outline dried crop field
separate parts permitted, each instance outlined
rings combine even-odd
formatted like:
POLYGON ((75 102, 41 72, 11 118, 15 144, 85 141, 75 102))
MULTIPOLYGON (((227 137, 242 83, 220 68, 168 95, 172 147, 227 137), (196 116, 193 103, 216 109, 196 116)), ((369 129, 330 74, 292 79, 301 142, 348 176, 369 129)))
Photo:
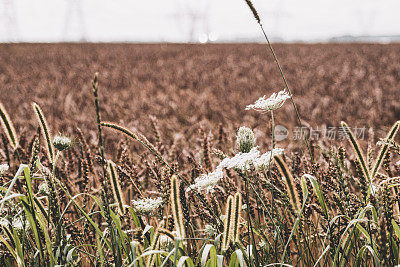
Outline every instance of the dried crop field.
MULTIPOLYGON (((143 131, 149 130, 148 115, 155 115, 160 121, 160 129, 170 139, 175 132, 191 132, 203 125, 212 131, 220 122, 231 131, 243 124, 265 131, 269 121, 262 114, 245 112, 244 107, 259 97, 285 88, 271 54, 266 51, 265 45, 249 44, 186 45, 162 44, 140 45, 124 44, 18 44, 12 45, 2 45, 0 49, 0 99, 15 119, 18 130, 32 130, 36 125, 32 118, 30 103, 34 101, 45 108, 49 121, 55 130, 69 131, 78 126, 92 130, 96 129, 91 101, 91 80, 94 73, 98 71, 102 93, 101 99, 104 119, 123 123, 143 131)), ((276 50, 298 105, 302 119, 311 126, 338 126, 341 120, 349 121, 352 125, 372 127, 378 131, 387 130, 396 119, 400 118, 399 88, 400 84, 400 45, 352 44, 290 44, 276 46, 276 50)), ((283 112, 276 113, 278 122, 291 128, 297 125, 292 106, 285 104, 283 112)))
POLYGON ((209 44, 205 45, 157 44, 4 44, 0 45, 0 116, 2 124, 0 146, 0 225, 0 264, 34 265, 137 266, 262 266, 272 263, 284 263, 296 266, 392 265, 399 264, 400 229, 398 188, 400 179, 400 152, 397 132, 400 125, 400 44, 278 44, 274 46, 305 130, 307 142, 303 142, 295 110, 273 57, 263 44, 209 44), (264 95, 280 92, 273 107, 259 112, 260 106, 246 107, 264 95))

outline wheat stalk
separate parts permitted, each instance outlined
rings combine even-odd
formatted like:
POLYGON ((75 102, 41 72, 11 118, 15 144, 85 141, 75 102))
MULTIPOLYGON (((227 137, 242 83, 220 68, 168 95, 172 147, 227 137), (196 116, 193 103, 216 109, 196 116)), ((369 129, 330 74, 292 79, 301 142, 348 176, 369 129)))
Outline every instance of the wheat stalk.
POLYGON ((114 260, 115 265, 122 265, 122 257, 118 246, 116 240, 117 240, 115 231, 111 216, 111 212, 108 199, 109 195, 109 191, 108 186, 109 186, 108 177, 106 166, 105 154, 104 149, 104 143, 102 134, 101 121, 100 107, 98 93, 99 88, 98 83, 98 73, 96 72, 92 81, 92 85, 96 115, 96 119, 99 139, 98 143, 98 147, 102 161, 101 164, 103 172, 103 176, 100 180, 102 187, 100 194, 102 199, 103 204, 107 223, 109 229, 111 233, 112 249, 114 260))

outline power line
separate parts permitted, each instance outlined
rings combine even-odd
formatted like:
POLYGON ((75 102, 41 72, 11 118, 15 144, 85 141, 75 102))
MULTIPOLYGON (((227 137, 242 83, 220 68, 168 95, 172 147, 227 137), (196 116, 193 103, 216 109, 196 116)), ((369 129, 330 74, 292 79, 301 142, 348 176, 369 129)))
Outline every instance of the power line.
POLYGON ((172 14, 173 17, 176 21, 178 27, 180 31, 185 37, 187 41, 191 42, 202 41, 206 42, 210 33, 209 15, 210 15, 211 4, 210 0, 176 0, 176 12, 172 14))
POLYGON ((71 37, 67 37, 70 35, 70 31, 72 28, 72 33, 78 33, 78 40, 81 41, 86 41, 86 27, 85 25, 82 4, 82 0, 67 0, 67 6, 65 20, 63 35, 63 39, 66 40, 71 39, 71 37), (74 32, 74 24, 77 29, 74 32))
POLYGON ((17 41, 19 36, 17 23, 16 14, 13 1, 11 0, 2 0, 3 8, 3 15, 2 17, 4 28, 6 32, 7 33, 4 41, 13 42, 17 41))

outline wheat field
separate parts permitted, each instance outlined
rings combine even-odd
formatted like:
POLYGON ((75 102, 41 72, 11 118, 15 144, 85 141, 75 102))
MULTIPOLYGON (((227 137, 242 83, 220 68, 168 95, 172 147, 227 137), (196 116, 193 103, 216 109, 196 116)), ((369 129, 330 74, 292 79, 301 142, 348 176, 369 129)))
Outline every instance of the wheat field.
MULTIPOLYGON (((200 45, 152 44, 0 44, 0 120, 2 125, 0 145, 0 266, 273 266, 394 266, 399 264, 400 229, 399 224, 400 141, 397 133, 400 126, 400 44, 277 44, 271 45, 266 35, 266 44, 218 44, 200 45)), ((246 1, 265 34, 256 11, 250 1, 246 1)))

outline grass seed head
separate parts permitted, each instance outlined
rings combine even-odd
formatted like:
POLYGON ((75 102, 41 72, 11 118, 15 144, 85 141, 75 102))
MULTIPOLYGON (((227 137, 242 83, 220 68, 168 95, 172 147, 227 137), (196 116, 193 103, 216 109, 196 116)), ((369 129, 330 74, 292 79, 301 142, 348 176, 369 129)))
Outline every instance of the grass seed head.
POLYGON ((2 125, 8 139, 10 143, 13 147, 15 150, 18 146, 18 139, 16 134, 15 129, 11 121, 7 112, 2 103, 0 103, 0 116, 2 125))
POLYGON ((56 135, 53 139, 53 146, 60 151, 62 151, 66 150, 71 147, 72 144, 71 139, 65 136, 61 135, 56 135))
POLYGON ((10 166, 6 163, 2 164, 0 166, 0 174, 2 174, 7 171, 8 171, 9 167, 10 166))
POLYGON ((241 127, 240 127, 237 133, 237 145, 240 152, 247 153, 254 147, 255 143, 255 138, 254 133, 250 128, 243 126, 241 127))
POLYGON ((47 155, 50 162, 53 162, 54 158, 54 151, 53 146, 51 140, 51 135, 48 127, 47 122, 40 107, 35 103, 33 103, 32 106, 37 117, 37 119, 40 125, 42 133, 45 138, 46 145, 47 151, 47 155))
POLYGON ((230 242, 230 234, 232 231, 232 221, 234 210, 234 203, 233 196, 229 196, 227 200, 225 215, 223 219, 224 221, 224 230, 222 238, 222 250, 224 251, 228 250, 230 242))
POLYGON ((256 19, 257 23, 261 23, 259 22, 261 21, 257 11, 254 6, 250 0, 245 0, 246 4, 248 5, 250 9, 253 14, 254 18, 256 19))

